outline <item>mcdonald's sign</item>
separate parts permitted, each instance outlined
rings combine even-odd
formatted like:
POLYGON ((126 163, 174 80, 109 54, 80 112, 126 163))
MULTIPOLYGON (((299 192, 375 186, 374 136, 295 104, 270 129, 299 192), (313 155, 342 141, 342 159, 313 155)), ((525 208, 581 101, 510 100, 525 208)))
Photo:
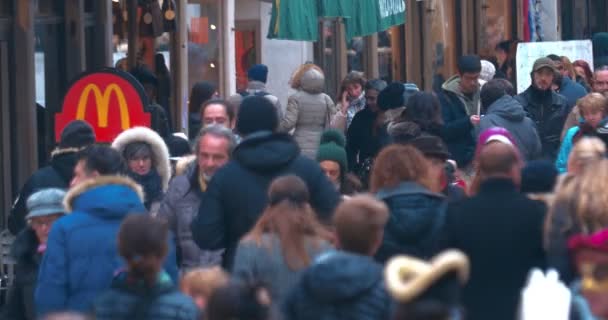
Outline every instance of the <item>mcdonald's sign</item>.
POLYGON ((55 139, 59 141, 61 132, 70 121, 77 120, 85 120, 94 128, 98 142, 112 142, 115 137, 123 131, 135 126, 143 126, 150 127, 150 114, 145 112, 147 101, 143 87, 130 74, 114 69, 105 69, 92 73, 85 73, 79 76, 72 84, 65 95, 61 112, 55 116, 55 139))

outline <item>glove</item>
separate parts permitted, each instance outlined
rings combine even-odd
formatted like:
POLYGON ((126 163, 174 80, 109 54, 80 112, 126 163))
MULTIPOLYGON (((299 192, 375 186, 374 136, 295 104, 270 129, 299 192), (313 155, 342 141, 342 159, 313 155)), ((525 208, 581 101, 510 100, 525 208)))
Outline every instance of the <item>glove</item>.
POLYGON ((558 273, 552 269, 548 271, 545 276, 540 269, 533 269, 529 275, 527 286, 522 291, 521 310, 521 315, 520 320, 536 320, 541 319, 564 320, 568 320, 570 311, 571 299, 571 292, 559 279, 558 273))

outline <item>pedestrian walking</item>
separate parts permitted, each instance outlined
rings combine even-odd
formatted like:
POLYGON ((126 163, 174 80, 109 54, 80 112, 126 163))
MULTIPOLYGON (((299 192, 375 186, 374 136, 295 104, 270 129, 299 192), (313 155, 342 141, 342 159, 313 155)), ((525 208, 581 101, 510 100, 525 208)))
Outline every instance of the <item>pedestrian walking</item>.
POLYGON ((227 99, 229 103, 233 105, 236 109, 238 111, 244 98, 251 96, 257 96, 266 98, 275 108, 275 109, 280 120, 285 114, 285 109, 277 97, 268 92, 266 85, 269 71, 267 66, 263 64, 256 64, 249 69, 247 73, 248 82, 245 90, 231 96, 227 99))
POLYGON ((332 129, 324 132, 321 137, 319 147, 317 151, 316 159, 328 178, 340 193, 344 196, 349 196, 362 191, 363 185, 355 175, 348 173, 347 153, 344 147, 346 143, 344 135, 338 130, 332 129))
POLYGON ((390 319, 391 302, 384 284, 382 266, 374 261, 373 256, 382 241, 382 235, 388 219, 388 208, 380 201, 369 195, 357 195, 346 200, 337 208, 333 221, 337 236, 338 250, 326 253, 318 257, 303 274, 300 280, 290 294, 284 305, 285 318, 290 320, 309 319, 390 319))
POLYGON ((291 81, 291 88, 298 91, 289 97, 285 114, 280 122, 279 131, 284 132, 289 132, 293 130, 293 136, 301 150, 302 154, 314 160, 316 154, 321 134, 325 129, 330 127, 330 122, 336 111, 334 103, 330 97, 323 92, 325 84, 325 77, 321 68, 313 64, 304 64, 297 69, 291 81))
POLYGON ((239 243, 236 250, 232 272, 234 277, 248 283, 264 283, 269 291, 273 303, 278 307, 285 298, 289 290, 297 283, 303 270, 308 267, 317 256, 333 248, 330 242, 330 233, 318 222, 309 202, 309 193, 305 183, 299 178, 292 175, 276 178, 269 188, 269 205, 253 228, 239 243))
POLYGON ((277 133, 278 119, 274 106, 264 97, 248 97, 243 100, 235 128, 244 138, 234 151, 232 159, 223 167, 216 172, 202 198, 198 214, 194 219, 191 226, 194 241, 201 249, 208 250, 226 249, 223 258, 223 266, 230 271, 238 241, 253 227, 268 203, 267 194, 271 181, 282 175, 295 174, 305 182, 310 193, 310 203, 321 221, 328 221, 340 198, 339 194, 315 161, 301 155, 298 146, 289 135, 277 133))
POLYGON ((179 292, 169 276, 163 269, 163 261, 167 258, 168 248, 169 232, 167 227, 164 223, 146 215, 132 215, 124 219, 118 232, 118 251, 127 264, 126 269, 121 271, 113 278, 110 289, 100 294, 96 299, 93 306, 93 312, 97 320, 157 319, 162 320, 197 320, 199 311, 191 298, 179 292))
POLYGON ((146 209, 151 215, 156 216, 163 198, 164 194, 167 190, 171 176, 171 167, 169 159, 169 151, 163 139, 154 131, 145 127, 135 127, 124 131, 115 138, 112 145, 123 157, 127 165, 126 172, 128 176, 136 182, 143 188, 145 200, 144 205, 146 209))

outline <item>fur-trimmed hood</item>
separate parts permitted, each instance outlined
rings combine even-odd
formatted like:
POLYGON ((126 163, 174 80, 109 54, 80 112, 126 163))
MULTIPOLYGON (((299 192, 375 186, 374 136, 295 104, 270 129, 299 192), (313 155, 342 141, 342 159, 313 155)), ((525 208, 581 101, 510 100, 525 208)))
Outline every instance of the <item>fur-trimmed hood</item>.
POLYGON ((145 207, 143 206, 144 194, 142 187, 130 178, 123 176, 100 176, 96 178, 88 180, 70 189, 64 199, 64 206, 68 214, 78 210, 99 216, 112 217, 123 216, 129 213, 138 212, 145 212, 145 207))
POLYGON ((196 163, 196 156, 192 155, 187 156, 183 157, 182 158, 178 160, 175 166, 175 176, 178 176, 186 174, 191 166, 196 163))
POLYGON ((168 189, 169 181, 171 177, 171 167, 169 159, 170 155, 165 142, 156 132, 146 127, 134 127, 123 132, 115 138, 112 144, 112 148, 116 149, 122 155, 128 144, 135 142, 142 142, 147 143, 151 147, 153 155, 153 163, 162 181, 162 188, 164 193, 168 189))

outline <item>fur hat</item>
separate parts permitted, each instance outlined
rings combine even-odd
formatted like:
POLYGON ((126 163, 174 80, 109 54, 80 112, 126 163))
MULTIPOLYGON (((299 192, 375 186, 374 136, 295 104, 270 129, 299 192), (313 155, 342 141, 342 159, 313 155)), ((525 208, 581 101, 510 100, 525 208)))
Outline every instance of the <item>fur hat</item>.
POLYGON ((316 158, 318 162, 327 161, 327 160, 336 162, 340 165, 341 173, 343 177, 348 167, 347 156, 345 148, 345 137, 341 132, 337 130, 332 129, 324 132, 321 137, 320 141, 320 145, 318 149, 316 158))
POLYGON ((62 131, 59 146, 59 148, 65 149, 68 148, 82 148, 95 143, 96 138, 93 129, 86 121, 80 120, 74 120, 69 123, 62 131))
POLYGON ((268 131, 275 132, 279 122, 276 108, 267 98, 259 96, 249 96, 244 98, 241 103, 236 124, 236 130, 241 135, 246 135, 260 131, 268 131))
POLYGON ((63 202, 66 192, 63 190, 56 188, 49 188, 47 189, 43 189, 30 195, 26 201, 26 205, 28 213, 26 219, 56 214, 65 214, 65 209, 63 206, 63 202))
POLYGON ((265 83, 267 82, 268 68, 266 65, 262 64, 256 64, 249 69, 247 74, 249 80, 258 81, 265 83))

